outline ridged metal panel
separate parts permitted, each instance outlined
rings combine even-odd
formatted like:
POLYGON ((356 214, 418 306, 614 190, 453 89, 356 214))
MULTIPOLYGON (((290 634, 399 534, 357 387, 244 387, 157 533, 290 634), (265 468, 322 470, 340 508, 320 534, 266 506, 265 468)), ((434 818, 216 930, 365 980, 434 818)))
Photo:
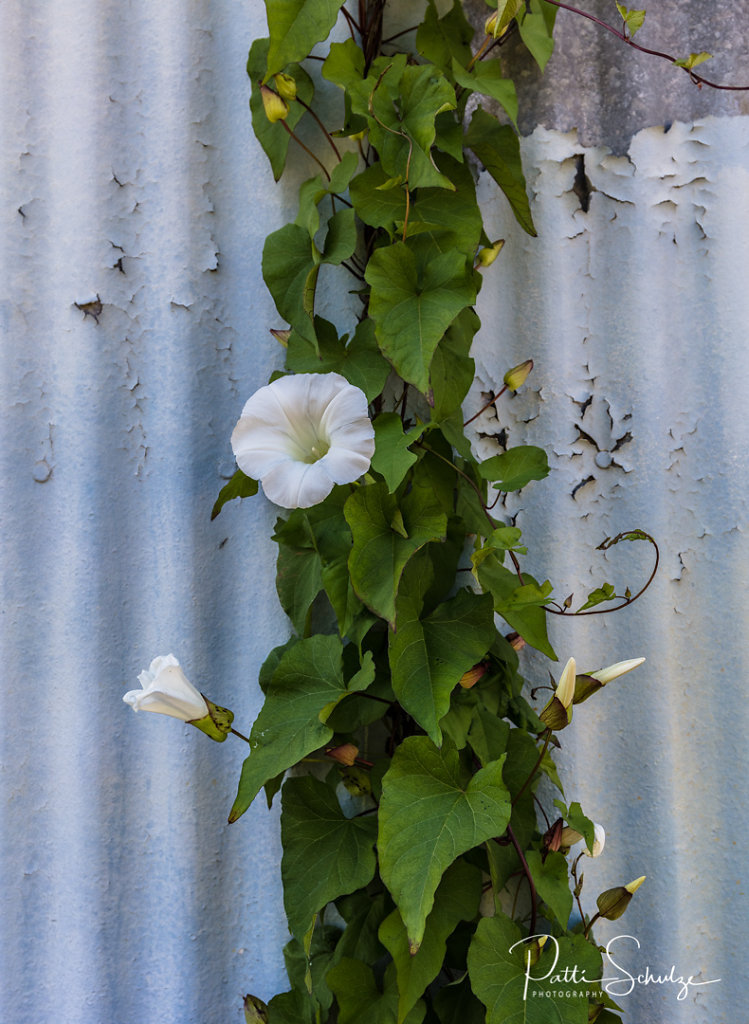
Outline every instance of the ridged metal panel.
MULTIPOLYGON (((743 952, 734 935, 747 925, 746 881, 749 829, 745 815, 747 620, 743 597, 749 557, 746 546, 747 389, 747 235, 741 226, 749 211, 749 119, 740 116, 642 130, 633 138, 627 157, 614 157, 605 148, 582 149, 575 135, 537 129, 524 146, 539 238, 531 239, 518 228, 490 181, 483 180, 481 194, 490 213, 491 237, 508 239, 493 277, 489 270, 478 304, 483 324, 476 349, 478 375, 471 406, 479 408, 506 368, 531 356, 536 364, 523 392, 498 400, 498 417, 488 410, 475 424, 477 448, 486 457, 502 443, 552 446, 552 474, 543 484, 532 484, 506 505, 529 541, 528 569, 552 580, 559 600, 574 592, 576 608, 604 579, 635 593, 651 571, 652 555, 644 543, 624 543, 604 554, 595 546, 623 530, 642 528, 656 538, 663 556, 657 580, 638 603, 611 616, 551 622, 552 638, 561 661, 573 654, 583 670, 644 654, 648 662, 577 709, 559 757, 569 794, 608 829, 605 854, 585 865, 584 905, 594 911, 597 891, 647 875, 625 918, 598 926, 599 941, 627 934, 637 939, 614 942, 612 955, 633 974, 681 975, 720 983, 691 988, 681 1001, 677 984, 642 984, 620 1002, 635 1022, 730 1021, 736 1017, 743 952), (575 188, 583 170, 590 184, 588 197, 575 188)), ((547 668, 531 656, 526 663, 542 684, 547 668)))
MULTIPOLYGON (((246 729, 259 705, 257 667, 288 630, 273 593, 272 508, 261 498, 228 506, 213 524, 208 517, 220 478, 232 471, 228 436, 244 400, 280 360, 265 331, 277 318, 258 274, 261 241, 294 208, 294 183, 275 192, 264 158, 250 138, 244 65, 248 41, 266 32, 261 4, 33 2, 2 4, 2 299, 2 679, 2 1024, 164 1024, 239 1021, 241 993, 271 996, 283 982, 277 817, 260 802, 232 829, 224 824, 244 750, 232 739, 221 747, 160 716, 134 716, 119 698, 155 654, 174 651, 200 689, 234 709, 246 729)), ((647 553, 630 544, 604 558, 593 549, 606 534, 639 525, 656 536, 663 550, 663 571, 640 604, 615 616, 553 624, 557 650, 586 667, 643 653, 649 663, 580 710, 561 755, 570 792, 609 832, 605 855, 586 865, 586 899, 607 885, 649 875, 626 917, 600 934, 636 934, 643 949, 629 964, 723 979, 677 1003, 673 985, 640 987, 623 1001, 631 1021, 665 1024, 740 1020, 747 844, 742 774, 746 767, 745 652, 746 359, 747 119, 723 117, 638 133, 626 159, 581 147, 574 135, 538 129, 523 146, 540 239, 523 237, 488 183, 481 186, 496 233, 509 241, 482 290, 477 382, 467 413, 512 363, 532 354, 537 365, 525 391, 499 405, 511 442, 554 443, 554 473, 512 502, 531 548, 530 566, 553 579, 561 596, 607 579, 635 582, 649 571, 647 553), (593 189, 587 214, 573 189, 580 153, 593 189)), ((476 426, 491 436, 499 426, 488 413, 476 426)), ((477 443, 484 455, 497 448, 489 435, 477 443)))

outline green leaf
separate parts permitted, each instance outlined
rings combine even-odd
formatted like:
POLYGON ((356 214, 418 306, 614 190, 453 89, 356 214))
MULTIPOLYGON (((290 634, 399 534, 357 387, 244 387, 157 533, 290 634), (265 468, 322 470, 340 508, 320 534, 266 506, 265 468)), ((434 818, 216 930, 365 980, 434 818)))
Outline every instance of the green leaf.
POLYGON ((397 106, 390 95, 395 82, 395 69, 385 77, 390 79, 389 88, 381 88, 385 79, 369 87, 370 78, 362 85, 371 91, 367 99, 370 126, 369 131, 370 140, 377 151, 386 174, 407 183, 410 189, 432 185, 453 190, 453 183, 439 171, 432 158, 431 149, 436 137, 435 119, 439 113, 456 108, 455 90, 442 72, 433 65, 405 66, 397 82, 397 106))
POLYGON ((519 490, 532 480, 543 480, 549 473, 548 457, 543 449, 529 445, 519 445, 479 463, 479 472, 484 479, 491 481, 496 488, 503 492, 519 490))
POLYGON ((461 765, 460 758, 452 743, 446 739, 441 752, 426 736, 406 737, 396 750, 390 767, 383 779, 383 790, 380 806, 378 848, 381 876, 395 900, 408 933, 409 946, 414 953, 420 946, 424 933, 426 919, 434 904, 434 893, 445 871, 460 855, 488 839, 504 833, 510 814, 508 794, 502 779, 502 759, 487 765, 473 776, 461 765))
POLYGON ((353 338, 346 345, 346 336, 339 338, 335 328, 332 324, 320 317, 314 317, 314 326, 318 347, 295 331, 289 335, 286 362, 287 369, 296 373, 318 372, 322 373, 337 372, 363 391, 370 402, 381 393, 391 369, 377 345, 373 322, 367 318, 357 325, 353 338))
MULTIPOLYGON (((396 1024, 398 999, 395 977, 395 967, 391 962, 385 972, 383 993, 378 990, 373 972, 369 965, 350 958, 343 958, 327 975, 328 984, 335 994, 339 1008, 338 1024, 396 1024)), ((426 1010, 424 1003, 419 1001, 402 1024, 421 1024, 426 1010)))
POLYGON ((347 633, 362 607, 350 584, 347 563, 352 544, 351 534, 343 515, 343 505, 348 494, 342 489, 336 488, 323 502, 309 509, 298 509, 291 512, 286 520, 278 519, 273 539, 280 544, 276 585, 280 601, 298 633, 304 633, 310 607, 320 590, 324 588, 338 620, 341 635, 347 633))
POLYGON ((406 244, 400 243, 376 250, 368 263, 365 276, 372 289, 369 307, 380 347, 402 378, 426 393, 429 385, 429 369, 436 347, 447 329, 461 310, 475 302, 476 291, 472 276, 467 272, 465 256, 455 251, 446 252, 429 263, 421 262, 406 244))
POLYGON ((339 265, 342 261, 349 258, 353 253, 356 247, 357 237, 355 222, 354 209, 346 208, 335 212, 328 222, 328 230, 323 251, 323 262, 335 265, 339 265))
POLYGON ((267 77, 283 70, 289 63, 306 58, 315 44, 326 39, 337 19, 343 0, 266 0, 266 6, 270 40, 268 55, 267 77))
POLYGON ((364 76, 365 59, 362 49, 350 38, 342 42, 331 43, 328 55, 323 64, 322 69, 323 77, 345 90, 349 89, 353 84, 361 81, 364 76))
POLYGON ((423 20, 418 29, 416 37, 416 48, 421 55, 446 73, 451 73, 453 60, 464 66, 473 58, 470 44, 474 35, 474 30, 464 13, 462 3, 456 0, 448 12, 441 19, 438 15, 434 0, 429 0, 423 20))
POLYGON ((517 128, 518 104, 517 95, 514 82, 510 79, 503 76, 499 60, 481 61, 477 62, 471 72, 462 67, 458 61, 453 60, 452 69, 454 78, 459 85, 474 92, 478 92, 491 97, 499 102, 517 128))
POLYGON ((433 396, 432 422, 440 422, 461 409, 462 403, 473 381, 475 374, 475 362, 469 355, 473 338, 480 326, 480 321, 474 310, 469 307, 460 312, 437 346, 430 368, 430 378, 433 396))
POLYGON ((687 58, 679 59, 673 61, 673 65, 690 70, 708 60, 712 58, 713 55, 705 51, 702 51, 698 53, 691 53, 687 58))
POLYGON ((351 182, 349 192, 356 213, 363 222, 373 227, 386 228, 392 235, 396 221, 403 221, 406 207, 404 190, 398 187, 388 188, 383 187, 389 179, 380 162, 376 162, 355 177, 351 182))
POLYGON ((390 635, 389 654, 393 689, 401 705, 427 733, 436 744, 441 742, 442 734, 438 723, 450 708, 450 693, 459 682, 462 675, 483 657, 491 645, 495 631, 491 595, 478 595, 471 591, 463 590, 424 619, 419 618, 423 599, 418 586, 406 574, 396 604, 396 630, 390 635))
POLYGON ((486 1016, 485 1008, 472 993, 468 976, 459 981, 442 987, 433 1000, 433 1004, 440 1024, 485 1024, 486 1016))
POLYGON ((507 722, 488 711, 482 707, 478 707, 474 715, 467 736, 468 742, 483 766, 498 759, 506 752, 511 728, 507 722))
POLYGON ((403 570, 410 557, 428 541, 444 539, 447 523, 446 517, 433 495, 424 488, 415 486, 403 500, 399 509, 397 499, 388 493, 387 485, 382 482, 358 488, 346 502, 344 513, 353 533, 353 547, 349 560, 349 568, 354 589, 363 602, 375 613, 394 625, 395 615, 395 599, 403 570), (406 531, 406 537, 394 527, 399 511, 406 531))
POLYGON ((241 470, 237 469, 227 484, 222 487, 211 512, 211 520, 215 519, 219 514, 225 503, 236 498, 250 497, 256 494, 258 490, 258 482, 245 475, 241 470))
POLYGON ((336 902, 336 907, 346 923, 346 927, 336 949, 336 960, 347 957, 373 963, 385 955, 385 951, 378 937, 378 928, 390 909, 390 898, 383 892, 373 898, 366 891, 340 898, 336 902))
POLYGON ((315 1024, 315 1013, 314 1004, 307 993, 297 990, 274 996, 268 1005, 268 1024, 315 1024))
POLYGON ((646 10, 629 10, 624 6, 617 2, 616 7, 626 26, 631 39, 642 26, 644 22, 646 14, 646 10))
MULTIPOLYGON (((260 89, 260 83, 266 74, 269 39, 259 39, 252 44, 247 63, 247 72, 252 84, 252 91, 250 103, 253 131, 269 159, 275 181, 279 180, 284 169, 291 137, 280 122, 271 123, 266 116, 260 89)), ((314 87, 311 79, 304 69, 297 64, 291 64, 286 70, 296 81, 298 98, 310 106, 314 93, 314 87)), ((285 122, 292 131, 306 113, 305 107, 300 103, 292 103, 285 122)))
POLYGON ((397 413, 382 413, 373 420, 376 449, 371 464, 373 469, 384 477, 391 493, 397 489, 412 465, 416 462, 418 457, 409 447, 420 436, 424 429, 424 425, 415 426, 405 434, 401 418, 397 413))
POLYGON ((494 608, 529 644, 556 662, 557 657, 548 640, 545 606, 550 599, 551 585, 547 582, 542 586, 529 574, 523 572, 524 584, 520 585, 517 576, 503 566, 496 555, 491 554, 476 566, 476 573, 483 590, 490 592, 494 599, 494 608))
POLYGON ((461 920, 471 920, 477 911, 481 893, 481 872, 463 861, 457 861, 446 872, 436 892, 434 906, 427 919, 423 941, 417 953, 413 956, 409 947, 407 933, 398 910, 394 910, 382 923, 379 930, 380 940, 393 958, 396 968, 399 997, 397 1022, 401 1024, 427 988, 440 972, 445 956, 447 939, 461 920))
POLYGON ((299 939, 293 938, 286 944, 283 950, 285 965, 292 988, 300 990, 308 989, 313 997, 325 1011, 330 1009, 333 997, 325 981, 325 976, 334 962, 337 945, 342 933, 339 928, 331 926, 316 926, 312 932, 307 953, 304 944, 299 939))
POLYGON ((533 222, 521 162, 518 138, 511 127, 498 124, 495 118, 479 107, 474 113, 465 138, 466 145, 470 148, 499 186, 507 198, 518 222, 529 235, 536 236, 536 231, 533 222))
POLYGON ((527 956, 520 929, 505 914, 497 913, 494 917, 481 919, 468 952, 468 968, 473 990, 487 1008, 486 1024, 550 1024, 588 1024, 588 1000, 586 992, 597 988, 593 983, 602 976, 601 955, 595 947, 580 935, 569 938, 548 938, 537 963, 526 969, 527 956))
POLYGON ((334 793, 326 784, 311 776, 287 779, 282 790, 281 834, 283 849, 281 868, 284 891, 284 900, 290 931, 297 936, 304 935, 312 925, 315 915, 332 900, 366 886, 374 876, 376 865, 374 846, 377 830, 376 818, 368 816, 348 819, 344 816, 334 793))
POLYGON ((313 245, 307 228, 297 224, 287 224, 266 238, 263 251, 262 266, 263 277, 272 296, 279 314, 305 338, 315 343, 315 336, 312 321, 314 288, 318 266, 313 255, 313 245))
POLYGON ((608 601, 618 599, 614 588, 611 584, 604 582, 602 586, 593 590, 589 593, 585 602, 578 610, 578 612, 608 601))
POLYGON ((554 803, 569 826, 582 835, 588 849, 592 850, 594 845, 595 835, 594 822, 582 813, 580 802, 572 802, 568 809, 562 801, 555 799, 554 803))
POLYGON ((553 31, 557 8, 540 0, 530 0, 529 10, 525 15, 519 14, 517 18, 521 39, 543 72, 554 48, 553 31))
POLYGON ((320 557, 313 546, 305 548, 294 548, 284 545, 278 550, 276 588, 282 607, 290 619, 295 630, 300 636, 304 634, 307 615, 314 600, 323 588, 320 557))
MULTIPOLYGON (((440 188, 420 188, 416 192, 411 205, 408 224, 408 237, 420 236, 414 248, 423 263, 430 261, 442 253, 457 249, 472 261, 479 243, 483 227, 480 212, 476 201, 475 184, 472 172, 469 167, 444 154, 440 154, 436 160, 438 167, 456 183, 456 190, 452 193, 440 188), (424 252, 424 246, 427 241, 431 243, 429 251, 424 252)), ((398 230, 402 233, 403 215, 397 224, 398 230)))
POLYGON ((265 702, 252 728, 250 736, 250 753, 243 764, 237 795, 229 817, 230 823, 236 821, 248 808, 263 785, 269 780, 296 763, 329 740, 334 733, 325 723, 328 716, 339 701, 349 693, 365 689, 374 679, 374 666, 370 655, 347 686, 343 678, 341 641, 335 636, 317 635, 300 641, 285 650, 278 661, 267 689, 265 702))
POLYGON ((544 860, 537 850, 528 850, 525 855, 538 894, 552 912, 563 929, 566 930, 573 903, 573 894, 570 888, 570 880, 566 858, 559 852, 548 853, 544 860))

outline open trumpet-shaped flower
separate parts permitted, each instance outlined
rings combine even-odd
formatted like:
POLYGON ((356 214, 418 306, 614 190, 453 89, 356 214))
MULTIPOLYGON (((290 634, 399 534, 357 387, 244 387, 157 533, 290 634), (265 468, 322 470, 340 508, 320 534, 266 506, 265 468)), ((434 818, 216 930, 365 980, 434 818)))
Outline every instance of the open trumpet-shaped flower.
POLYGON ((301 374, 281 378, 261 388, 250 397, 232 434, 231 441, 237 464, 243 472, 261 482, 266 495, 270 500, 284 508, 308 508, 321 502, 331 491, 334 485, 352 482, 368 470, 375 446, 373 426, 367 414, 367 399, 363 392, 337 373, 301 374))
POLYGON ((148 669, 140 673, 138 677, 142 689, 130 691, 122 697, 136 711, 142 710, 164 714, 188 722, 201 719, 208 715, 209 709, 205 699, 185 676, 176 658, 171 654, 154 658, 148 669))

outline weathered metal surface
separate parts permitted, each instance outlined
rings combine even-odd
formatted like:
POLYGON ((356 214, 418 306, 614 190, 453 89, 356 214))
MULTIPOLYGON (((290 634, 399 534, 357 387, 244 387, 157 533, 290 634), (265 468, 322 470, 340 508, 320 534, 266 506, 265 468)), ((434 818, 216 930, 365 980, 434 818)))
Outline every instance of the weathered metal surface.
MULTIPOLYGON (((293 209, 295 184, 274 191, 264 158, 250 138, 244 65, 248 41, 266 31, 261 4, 33 2, 1 6, 2 70, 2 410, 0 414, 3 729, 0 733, 2 776, 2 1021, 7 1024, 54 1018, 67 1024, 216 1024, 241 1019, 240 996, 248 990, 268 998, 282 983, 278 821, 260 802, 231 829, 224 825, 244 750, 237 739, 218 746, 176 721, 132 713, 119 698, 155 654, 175 652, 196 686, 235 711, 245 731, 259 704, 256 673, 268 650, 288 634, 273 591, 272 508, 261 498, 227 507, 213 524, 208 517, 220 479, 232 470, 228 437, 245 398, 281 360, 265 330, 277 320, 258 273, 261 241, 293 209)), ((676 1002, 675 985, 641 986, 623 1002, 633 1020, 666 1024, 738 1020, 746 898, 744 642, 747 267, 748 123, 744 117, 694 118, 728 110, 703 92, 656 118, 691 122, 644 132, 617 107, 599 50, 576 55, 586 98, 570 113, 571 82, 524 124, 544 123, 523 146, 540 239, 523 237, 489 185, 482 186, 494 232, 509 241, 482 290, 477 382, 468 414, 509 365, 532 354, 537 366, 524 391, 499 406, 511 442, 553 443, 555 472, 511 504, 532 548, 531 567, 578 596, 604 578, 634 584, 649 571, 648 554, 629 544, 603 558, 593 550, 606 534, 641 525, 661 543, 664 568, 640 604, 611 618, 554 624, 557 651, 587 666, 643 653, 649 663, 580 710, 562 756, 570 791, 609 831, 605 855, 586 867, 586 893, 647 873, 622 929, 642 941, 641 958, 621 957, 629 964, 723 979, 676 1002), (579 123, 588 142, 608 141, 628 158, 584 146, 568 129, 579 123), (574 178, 593 186, 585 213, 574 178), (607 109, 606 139, 593 130, 607 109)), ((725 18, 738 18, 734 4, 715 12, 718 37, 731 39, 725 18)), ((485 414, 481 449, 491 451, 499 424, 485 414)))

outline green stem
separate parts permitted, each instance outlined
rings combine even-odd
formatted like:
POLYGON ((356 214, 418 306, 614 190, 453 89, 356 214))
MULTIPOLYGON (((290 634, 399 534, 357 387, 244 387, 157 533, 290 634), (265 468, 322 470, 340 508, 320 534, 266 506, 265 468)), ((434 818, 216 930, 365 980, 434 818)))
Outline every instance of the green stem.
POLYGON ((230 728, 230 732, 235 735, 249 744, 250 742, 249 738, 245 736, 233 728, 230 728))

